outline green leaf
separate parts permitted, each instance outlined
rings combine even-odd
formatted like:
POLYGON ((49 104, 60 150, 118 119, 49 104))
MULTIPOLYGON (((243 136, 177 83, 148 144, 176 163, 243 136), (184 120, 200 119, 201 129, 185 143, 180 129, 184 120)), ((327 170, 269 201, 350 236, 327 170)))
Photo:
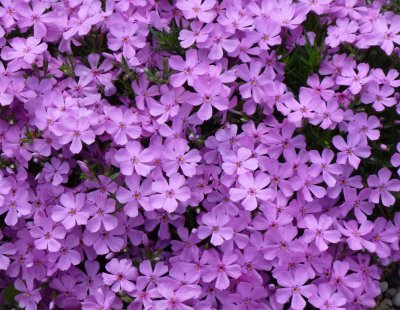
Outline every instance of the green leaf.
POLYGON ((2 293, 4 300, 6 304, 11 305, 14 303, 15 303, 15 296, 19 294, 20 292, 16 289, 15 289, 14 285, 11 284, 9 285, 3 289, 3 293, 2 293))

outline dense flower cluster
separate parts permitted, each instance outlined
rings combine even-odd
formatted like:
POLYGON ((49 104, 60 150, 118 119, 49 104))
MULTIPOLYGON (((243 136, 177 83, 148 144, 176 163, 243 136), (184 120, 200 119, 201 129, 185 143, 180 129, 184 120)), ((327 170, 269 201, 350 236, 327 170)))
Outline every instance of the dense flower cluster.
POLYGON ((400 16, 384 1, 346 0, 64 0, 0 0, 0 274, 1 304, 26 309, 153 309, 157 310, 268 309, 304 309, 307 305, 320 309, 367 309, 373 307, 380 290, 381 267, 400 259, 400 219, 398 194, 400 190, 399 93, 400 16))

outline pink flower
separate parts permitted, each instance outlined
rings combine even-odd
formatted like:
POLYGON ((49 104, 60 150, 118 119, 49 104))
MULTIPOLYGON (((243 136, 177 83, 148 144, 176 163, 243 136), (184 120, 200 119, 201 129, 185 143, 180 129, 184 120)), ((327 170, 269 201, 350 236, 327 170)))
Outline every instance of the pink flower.
POLYGON ((387 207, 391 206, 395 203, 396 199, 390 192, 400 192, 400 180, 396 179, 390 180, 392 174, 388 168, 382 168, 378 171, 378 175, 370 175, 368 178, 368 186, 373 188, 369 200, 374 203, 379 203, 380 199, 383 205, 387 207))
POLYGON ((125 259, 118 260, 113 257, 110 262, 106 264, 105 268, 110 273, 104 273, 102 274, 105 285, 111 286, 111 290, 115 292, 122 290, 126 292, 132 292, 135 288, 135 284, 131 281, 136 279, 138 274, 136 268, 132 266, 131 260, 125 259))
POLYGON ((66 117, 59 125, 55 132, 58 137, 58 140, 64 145, 70 142, 72 142, 70 146, 70 151, 75 154, 79 153, 82 149, 82 141, 88 145, 92 144, 95 140, 95 134, 91 128, 89 120, 85 117, 66 117))
POLYGON ((276 291, 276 298, 277 302, 281 304, 285 304, 291 297, 291 308, 295 310, 300 310, 305 309, 306 303, 303 296, 309 298, 317 291, 315 285, 305 285, 308 279, 307 273, 303 268, 298 268, 294 271, 294 275, 289 272, 285 272, 282 276, 278 278, 278 283, 284 288, 278 288, 276 291))
POLYGON ((258 165, 257 159, 252 157, 252 152, 248 148, 242 147, 234 151, 226 151, 223 155, 223 159, 222 168, 224 172, 230 175, 238 174, 239 175, 243 174, 249 171, 253 171, 257 169, 258 165))
POLYGON ((178 142, 168 145, 164 153, 165 160, 162 166, 163 169, 166 173, 168 177, 175 173, 180 169, 185 176, 190 177, 195 176, 197 164, 201 159, 199 151, 194 149, 190 149, 190 148, 186 141, 176 141, 178 142))
POLYGON ((337 163, 344 164, 348 161, 353 167, 357 169, 361 161, 360 157, 361 158, 367 158, 371 155, 370 147, 366 144, 361 142, 361 135, 351 135, 349 134, 347 138, 347 142, 340 136, 334 136, 332 141, 334 146, 340 151, 337 155, 337 163))
POLYGON ((358 24, 355 20, 350 20, 347 18, 339 18, 336 22, 336 26, 328 26, 328 35, 325 40, 326 44, 333 48, 339 46, 342 42, 351 43, 355 41, 357 37, 356 33, 358 29, 358 24))
POLYGON ((171 118, 175 117, 178 113, 180 109, 178 98, 178 94, 175 90, 171 90, 167 87, 162 87, 161 89, 163 93, 161 97, 159 102, 153 100, 148 102, 149 112, 152 116, 160 117, 157 119, 157 123, 162 124, 166 122, 171 118))
POLYGON ((128 142, 128 138, 133 139, 137 139, 140 135, 142 131, 138 123, 139 123, 137 118, 129 109, 123 110, 119 108, 112 108, 107 114, 109 120, 106 124, 106 130, 109 134, 113 136, 114 142, 119 145, 124 145, 128 142))
POLYGON ((378 41, 380 41, 379 46, 380 44, 381 49, 385 51, 387 55, 392 55, 394 48, 394 43, 400 44, 400 26, 399 28, 400 20, 400 16, 395 15, 388 21, 388 17, 380 16, 376 21, 374 25, 375 27, 375 31, 379 38, 378 41))
POLYGON ((346 242, 352 250, 356 251, 360 250, 364 248, 370 252, 374 252, 376 248, 375 244, 362 237, 365 236, 372 231, 374 226, 372 222, 368 221, 362 222, 359 228, 358 226, 358 222, 354 220, 351 220, 347 222, 343 222, 343 226, 338 223, 338 228, 341 233, 347 238, 346 242))
POLYGON ((53 157, 50 162, 51 163, 45 163, 43 170, 45 180, 49 182, 51 181, 53 185, 59 185, 67 181, 67 175, 69 171, 70 168, 67 161, 62 162, 60 159, 53 157))
POLYGON ((241 268, 239 264, 235 264, 238 258, 238 257, 235 253, 225 251, 223 255, 221 260, 219 255, 215 252, 211 252, 208 257, 207 264, 202 271, 201 276, 204 282, 213 282, 216 278, 215 287, 220 290, 224 290, 228 288, 230 284, 229 277, 236 279, 240 277, 241 273, 241 268))
POLYGON ((47 43, 40 43, 41 40, 33 37, 29 37, 28 39, 20 38, 15 38, 10 41, 11 48, 7 46, 2 49, 1 56, 4 60, 14 60, 21 59, 27 63, 31 64, 35 61, 36 57, 44 52, 47 48, 47 43))
POLYGON ((162 208, 168 212, 174 212, 178 206, 178 201, 182 202, 186 202, 190 197, 191 193, 189 188, 185 186, 185 178, 181 175, 176 173, 176 174, 171 175, 169 184, 166 179, 162 177, 156 180, 152 185, 152 189, 156 194, 150 196, 150 203, 154 209, 158 209, 162 208))
POLYGON ((249 67, 246 63, 239 66, 236 73, 238 77, 247 82, 239 86, 239 90, 243 98, 253 98, 256 103, 259 103, 265 100, 264 95, 264 87, 268 82, 272 76, 266 71, 261 74, 263 66, 262 62, 256 61, 251 61, 249 67))
POLYGON ((180 0, 176 2, 176 7, 181 10, 185 18, 188 19, 198 18, 201 21, 205 23, 209 23, 215 18, 215 14, 212 10, 216 4, 215 0, 180 0))
POLYGON ((33 226, 30 230, 30 235, 35 239, 34 243, 36 248, 43 250, 47 249, 51 252, 56 252, 60 250, 61 246, 60 240, 64 239, 66 232, 63 226, 55 224, 51 219, 47 218, 42 218, 39 222, 39 226, 33 226))
POLYGON ((319 309, 324 310, 337 310, 346 309, 342 307, 346 304, 346 297, 342 294, 333 289, 329 283, 323 283, 318 286, 318 293, 312 295, 309 301, 312 305, 319 309))
POLYGON ((310 159, 312 163, 312 168, 318 170, 316 171, 322 172, 322 176, 324 181, 329 187, 333 187, 336 183, 336 179, 335 179, 334 175, 340 175, 343 171, 342 166, 335 163, 331 163, 334 158, 334 152, 329 149, 323 149, 321 156, 317 151, 313 150, 309 152, 310 159))
POLYGON ((85 203, 86 199, 85 194, 81 193, 75 195, 69 192, 61 195, 60 200, 61 205, 56 205, 53 209, 51 218, 57 222, 61 222, 68 231, 77 225, 86 225, 89 215, 85 210, 85 203))
POLYGON ((222 244, 226 241, 232 239, 234 232, 231 226, 227 226, 230 220, 230 216, 224 214, 220 214, 209 212, 202 215, 202 222, 204 225, 199 226, 197 233, 198 237, 202 240, 206 238, 211 235, 211 241, 210 241, 213 245, 218 246, 222 244))
POLYGON ((366 84, 370 79, 368 75, 369 69, 369 65, 365 63, 362 63, 357 66, 357 74, 351 66, 345 67, 341 73, 341 75, 336 78, 336 84, 342 85, 349 86, 351 93, 355 95, 361 92, 362 86, 366 84))
POLYGON ((129 141, 124 148, 117 151, 114 156, 116 161, 119 165, 122 174, 128 176, 133 174, 133 172, 143 176, 147 176, 153 168, 150 164, 153 158, 153 156, 150 149, 144 149, 143 151, 141 144, 137 141, 129 141))
POLYGON ((34 282, 33 284, 34 279, 31 277, 26 277, 25 281, 26 285, 21 279, 16 279, 15 283, 14 284, 16 290, 21 293, 15 296, 15 300, 18 302, 18 306, 27 310, 33 310, 37 309, 37 305, 41 300, 40 290, 39 289, 35 289, 34 282))
POLYGON ((377 117, 373 115, 369 116, 367 113, 361 112, 363 113, 358 113, 354 115, 354 120, 348 123, 348 133, 355 135, 359 134, 371 140, 378 140, 380 136, 379 128, 381 127, 381 123, 377 117))
POLYGON ((174 55, 170 57, 169 62, 171 68, 182 72, 171 75, 170 80, 172 86, 177 87, 181 86, 187 81, 188 85, 192 86, 194 81, 197 77, 202 75, 208 72, 208 64, 205 62, 201 62, 198 58, 197 50, 191 49, 186 52, 186 61, 183 60, 182 57, 174 55))
POLYGON ((196 106, 201 105, 197 113, 200 120, 204 121, 210 119, 212 115, 213 107, 214 107, 219 111, 225 111, 228 109, 229 103, 228 99, 224 93, 220 82, 216 80, 212 80, 208 82, 202 79, 196 79, 194 83, 194 88, 197 93, 193 95, 189 102, 191 104, 196 106))
POLYGON ((259 47, 263 50, 269 50, 271 46, 277 45, 281 43, 281 38, 280 34, 281 30, 280 24, 270 20, 261 19, 261 20, 256 21, 255 25, 257 32, 251 34, 257 36, 259 47))
POLYGON ((89 220, 87 222, 86 227, 89 231, 94 233, 99 231, 103 226, 106 231, 111 231, 118 226, 118 220, 113 214, 115 211, 115 204, 116 204, 114 199, 107 199, 100 194, 95 195, 94 203, 89 203, 86 209, 90 216, 89 220))
POLYGON ((315 240, 315 243, 319 250, 322 252, 328 249, 328 243, 339 243, 341 235, 338 230, 329 230, 333 223, 332 217, 322 214, 317 221, 313 215, 308 215, 304 218, 304 222, 307 228, 303 234, 303 240, 308 243, 310 243, 315 240))
POLYGON ((229 192, 230 194, 230 198, 234 201, 238 201, 243 199, 242 204, 245 209, 249 211, 256 209, 258 205, 257 200, 265 201, 270 200, 274 198, 274 191, 268 188, 266 188, 270 182, 270 177, 262 172, 256 173, 254 178, 253 173, 247 172, 239 176, 238 181, 242 188, 231 188, 229 192))
POLYGON ((368 87, 365 92, 362 93, 361 97, 361 101, 366 104, 371 104, 374 109, 379 112, 383 111, 387 107, 391 107, 397 104, 397 100, 393 97, 391 97, 394 93, 394 88, 387 85, 379 86, 378 82, 374 81, 370 81, 368 84, 368 87))
POLYGON ((131 217, 136 217, 139 213, 139 206, 143 207, 144 209, 149 211, 152 210, 149 200, 148 196, 152 193, 151 186, 151 180, 147 179, 141 182, 141 177, 138 175, 132 175, 125 178, 125 183, 128 189, 124 187, 119 187, 116 196, 118 201, 125 204, 124 209, 125 214, 131 217))
POLYGON ((198 21, 194 21, 190 23, 190 26, 191 30, 186 29, 182 29, 179 34, 179 40, 181 40, 181 46, 184 48, 188 48, 194 44, 198 43, 202 43, 206 42, 208 38, 210 33, 213 29, 213 24, 211 23, 204 24, 204 23, 198 21))

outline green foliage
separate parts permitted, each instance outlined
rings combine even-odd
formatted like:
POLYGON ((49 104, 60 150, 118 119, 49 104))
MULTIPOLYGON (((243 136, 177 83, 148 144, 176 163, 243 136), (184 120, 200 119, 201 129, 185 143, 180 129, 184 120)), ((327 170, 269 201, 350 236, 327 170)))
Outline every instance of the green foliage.
POLYGON ((2 292, 2 296, 6 305, 7 305, 11 308, 9 309, 20 309, 17 305, 16 301, 15 300, 15 296, 19 294, 20 292, 13 286, 15 285, 10 284, 4 288, 2 292))
POLYGON ((285 82, 292 91, 297 94, 299 91, 300 87, 306 85, 307 78, 314 73, 318 71, 321 63, 326 56, 326 52, 324 48, 324 43, 317 40, 316 39, 312 45, 310 41, 307 34, 305 34, 306 42, 305 46, 298 46, 289 54, 284 57, 283 60, 286 65, 285 68, 285 82))
POLYGON ((325 58, 327 54, 327 50, 325 47, 324 43, 326 35, 326 26, 320 24, 319 17, 315 15, 309 15, 304 26, 304 33, 306 44, 303 46, 298 45, 291 51, 288 54, 284 43, 282 47, 281 51, 282 55, 282 60, 285 64, 285 84, 297 95, 300 87, 306 85, 307 78, 314 73, 318 71, 321 63, 325 58), (308 34, 308 32, 314 32, 316 36, 312 44, 308 34))
POLYGON ((173 71, 169 68, 168 64, 168 60, 165 56, 163 59, 163 68, 161 71, 156 69, 157 68, 144 68, 144 71, 148 80, 158 85, 164 84, 168 84, 169 82, 169 78, 173 71))
POLYGON ((76 65, 74 56, 71 54, 69 54, 65 57, 64 62, 59 69, 67 76, 74 78, 76 78, 75 71, 75 65, 76 65))
POLYGON ((339 130, 335 129, 336 130, 325 130, 318 126, 311 125, 310 123, 306 122, 303 126, 300 131, 305 137, 308 150, 317 150, 321 153, 324 148, 331 148, 332 138, 336 135, 340 135, 339 130))
POLYGON ((179 39, 179 35, 180 29, 175 22, 173 22, 168 33, 164 28, 161 32, 154 28, 150 28, 150 32, 156 41, 158 46, 153 49, 159 51, 165 51, 169 52, 173 54, 184 55, 185 53, 185 49, 181 47, 179 39))

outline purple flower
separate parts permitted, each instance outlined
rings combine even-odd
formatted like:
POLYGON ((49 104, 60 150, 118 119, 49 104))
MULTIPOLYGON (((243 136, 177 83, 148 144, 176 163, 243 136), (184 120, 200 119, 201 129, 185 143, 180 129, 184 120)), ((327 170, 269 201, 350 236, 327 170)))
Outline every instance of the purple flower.
POLYGON ((228 151, 223 154, 223 159, 222 168, 224 172, 230 175, 238 174, 239 175, 243 174, 247 172, 256 170, 258 165, 257 159, 251 157, 252 155, 251 151, 247 148, 243 147, 235 151, 228 151))
POLYGON ((128 110, 124 110, 116 108, 112 108, 107 114, 107 115, 110 120, 106 125, 106 130, 109 134, 113 136, 115 143, 119 145, 126 145, 128 141, 128 138, 132 139, 136 139, 140 136, 141 132, 141 128, 137 125, 138 121, 136 116, 132 112, 128 110))
POLYGON ((186 141, 177 141, 176 143, 170 144, 166 148, 164 156, 165 160, 162 166, 167 175, 170 176, 175 173, 180 169, 185 176, 190 177, 194 176, 196 173, 196 168, 201 158, 199 151, 190 148, 186 141))
POLYGON ((329 283, 323 283, 318 286, 318 290, 317 294, 313 294, 309 300, 312 305, 319 309, 324 310, 341 310, 345 308, 341 307, 346 304, 346 297, 340 293, 335 291, 329 283))
POLYGON ((349 134, 355 135, 359 134, 366 137, 371 140, 378 140, 380 136, 379 128, 382 126, 379 120, 376 116, 369 116, 365 113, 358 113, 354 115, 354 120, 349 123, 348 128, 349 134))
POLYGON ((112 215, 115 211, 115 200, 111 199, 107 199, 99 194, 96 195, 93 203, 88 203, 86 208, 87 212, 90 216, 87 222, 86 227, 89 231, 94 232, 98 232, 102 226, 106 231, 111 231, 118 226, 118 220, 112 215))
POLYGON ((317 198, 321 198, 325 196, 326 192, 325 188, 319 185, 322 181, 322 177, 317 169, 310 168, 302 164, 298 169, 298 175, 293 177, 291 181, 291 186, 292 184, 293 189, 297 191, 300 190, 304 197, 306 201, 310 202, 314 200, 313 195, 317 198))
POLYGON ((91 145, 95 140, 95 134, 90 127, 90 123, 88 119, 84 117, 70 117, 66 118, 64 122, 60 123, 59 127, 56 129, 55 133, 58 137, 59 141, 64 145, 72 142, 70 146, 71 152, 75 154, 80 152, 82 149, 82 141, 86 144, 91 145))
POLYGON ((199 0, 192 1, 186 0, 179 0, 176 5, 178 9, 182 11, 183 15, 188 19, 198 18, 201 21, 205 23, 209 23, 215 18, 215 14, 212 10, 216 4, 215 0, 203 0, 205 1, 199 0))
POLYGON ((387 85, 379 86, 378 82, 374 81, 370 81, 368 84, 368 88, 362 93, 361 97, 361 101, 366 104, 371 104, 374 109, 379 112, 383 111, 385 108, 395 106, 398 101, 393 97, 394 93, 394 88, 387 85))
POLYGON ((37 249, 47 249, 51 252, 56 252, 60 250, 61 246, 60 240, 64 239, 66 232, 63 226, 55 224, 51 219, 47 218, 43 218, 39 221, 38 226, 33 226, 30 230, 30 235, 35 239, 34 244, 37 249))
POLYGON ((335 136, 332 141, 335 147, 340 151, 337 155, 337 162, 341 164, 346 164, 347 161, 355 168, 357 169, 361 161, 360 157, 361 158, 367 158, 371 155, 370 147, 366 144, 361 142, 361 135, 348 135, 346 143, 342 136, 335 136))
POLYGON ((302 268, 297 268, 294 272, 294 274, 287 272, 285 274, 278 278, 278 283, 284 288, 278 288, 276 292, 276 299, 278 303, 283 304, 287 302, 291 297, 291 308, 297 310, 301 310, 305 308, 306 302, 303 297, 310 298, 314 294, 316 290, 315 286, 311 284, 305 285, 308 279, 307 274, 302 268))
POLYGON ((368 178, 368 186, 373 189, 370 196, 369 200, 374 203, 379 203, 380 199, 383 205, 387 207, 392 206, 395 202, 395 197, 390 192, 396 192, 400 191, 400 180, 394 179, 390 180, 392 174, 388 168, 383 168, 378 171, 378 175, 370 175, 368 178))
POLYGON ((120 260, 113 258, 110 262, 106 264, 105 268, 110 273, 104 273, 102 274, 105 285, 111 286, 111 290, 115 292, 122 290, 126 292, 132 292, 135 288, 135 284, 131 281, 135 281, 138 275, 136 268, 132 266, 132 264, 129 260, 125 259, 120 260))
POLYGON ((44 177, 47 182, 51 181, 53 185, 59 185, 67 181, 67 175, 70 169, 70 168, 67 162, 63 162, 57 158, 52 158, 50 162, 45 164, 43 169, 44 177))
POLYGON ((337 243, 340 241, 341 233, 337 230, 332 229, 330 230, 328 229, 332 226, 333 222, 332 218, 324 214, 322 214, 317 221, 313 215, 308 215, 304 218, 304 222, 307 228, 304 232, 303 236, 303 240, 308 243, 310 243, 315 240, 315 244, 321 252, 328 249, 328 243, 337 243))
POLYGON ((197 50, 191 49, 186 52, 186 62, 179 56, 173 56, 169 59, 169 63, 171 67, 175 70, 180 71, 180 73, 173 74, 170 78, 172 86, 176 87, 180 87, 187 81, 188 85, 192 86, 195 79, 199 76, 203 75, 208 72, 208 64, 205 62, 201 62, 198 58, 197 50))
POLYGON ((202 221, 204 225, 199 226, 197 236, 202 240, 206 238, 211 235, 211 243, 216 246, 223 244, 226 241, 232 239, 234 232, 232 227, 227 226, 230 220, 230 216, 223 214, 218 214, 210 212, 206 213, 202 216, 202 221))
POLYGON ((239 86, 240 92, 243 98, 249 98, 253 97, 254 101, 257 103, 264 101, 263 94, 264 96, 264 87, 268 81, 271 77, 269 73, 265 71, 261 73, 263 66, 262 62, 256 61, 251 62, 249 66, 247 64, 243 64, 239 66, 236 73, 238 77, 247 82, 239 86))
MULTIPOLYGON (((17 186, 17 189, 11 189, 9 194, 5 197, 4 204, 0 208, 0 214, 7 212, 4 221, 8 226, 14 226, 18 223, 18 219, 22 217, 26 216, 30 214, 32 210, 31 204, 29 203, 28 199, 29 192, 25 189, 17 186)), ((7 182, 5 186, 6 186, 5 190, 7 190, 7 182)))
POLYGON ((0 245, 0 270, 8 270, 8 268, 10 265, 10 260, 9 256, 14 255, 17 251, 17 249, 13 243, 8 243, 8 242, 0 245))
POLYGON ((17 279, 14 285, 16 290, 17 290, 22 293, 15 296, 15 299, 18 303, 19 307, 23 308, 27 310, 33 310, 37 309, 37 304, 41 301, 42 297, 41 298, 40 290, 35 288, 34 283, 34 279, 28 276, 24 283, 21 279, 17 279))
POLYGON ((212 107, 214 107, 220 111, 224 111, 228 109, 229 102, 227 98, 222 90, 222 86, 219 81, 215 80, 208 82, 202 79, 196 79, 193 86, 196 92, 190 99, 189 103, 195 106, 201 105, 197 113, 200 120, 204 121, 210 119, 212 115, 212 107))
POLYGON ((209 253, 207 264, 204 268, 201 276, 204 282, 211 282, 215 280, 215 288, 220 290, 224 290, 228 288, 230 284, 229 277, 235 279, 239 278, 241 274, 241 270, 240 265, 236 264, 235 263, 238 257, 236 254, 228 252, 224 253, 221 260, 217 253, 213 251, 214 252, 209 253))
POLYGON ((269 176, 262 172, 258 173, 254 177, 252 173, 249 172, 239 175, 238 181, 242 188, 231 188, 229 192, 230 194, 230 198, 234 201, 238 201, 243 200, 242 203, 243 206, 246 210, 251 211, 257 208, 257 200, 265 201, 270 200, 274 197, 274 193, 272 189, 266 188, 270 182, 269 176))
POLYGON ((343 224, 338 224, 338 228, 341 233, 347 238, 346 242, 352 250, 360 250, 364 248, 370 252, 374 252, 376 248, 375 244, 368 240, 362 237, 365 236, 373 230, 373 223, 369 221, 364 222, 359 226, 357 222, 353 220, 349 220, 351 221, 341 223, 343 224))
POLYGON ((253 32, 252 35, 256 36, 258 40, 259 47, 263 50, 269 50, 272 46, 277 45, 281 43, 281 38, 279 35, 281 31, 281 28, 278 22, 270 21, 263 19, 260 20, 256 21, 255 25, 257 32, 253 32))
POLYGON ((123 149, 119 149, 115 154, 115 159, 121 169, 121 173, 127 176, 132 175, 134 172, 142 176, 147 176, 153 168, 150 164, 153 158, 152 154, 150 149, 143 149, 140 143, 136 141, 129 141, 123 149))
POLYGON ((123 53, 126 58, 131 59, 136 55, 136 50, 144 47, 146 43, 144 32, 138 23, 120 22, 115 22, 110 25, 109 29, 108 38, 108 47, 113 51, 117 51, 121 49, 123 53))
POLYGON ((117 300, 116 295, 109 290, 105 288, 98 288, 94 294, 86 297, 82 305, 82 309, 85 310, 95 310, 103 308, 104 309, 121 309, 122 307, 122 303, 118 298, 117 300))
POLYGON ((67 270, 73 265, 77 265, 81 262, 82 258, 79 252, 75 248, 79 247, 80 240, 76 235, 70 234, 67 235, 65 240, 61 241, 61 247, 59 251, 52 253, 50 253, 49 257, 49 261, 53 262, 53 263, 57 262, 57 266, 58 266, 60 270, 67 270))
POLYGON ((369 65, 365 63, 362 63, 357 66, 357 74, 352 67, 345 67, 341 73, 341 76, 336 77, 336 84, 348 86, 352 94, 356 94, 360 93, 363 85, 367 83, 371 79, 368 75, 369 65))
POLYGON ((193 308, 184 303, 189 300, 193 297, 193 292, 185 286, 179 287, 181 288, 175 287, 175 288, 168 285, 161 285, 157 287, 158 293, 162 296, 163 300, 157 301, 156 306, 161 309, 168 309, 168 308, 176 310, 192 310, 193 308))
MULTIPOLYGON (((131 217, 137 217, 139 210, 139 206, 143 207, 146 210, 152 210, 149 206, 149 200, 148 196, 152 193, 151 186, 151 179, 146 179, 141 184, 141 177, 137 175, 133 175, 125 178, 125 183, 129 189, 120 186, 116 194, 117 200, 122 203, 125 203, 124 210, 125 214, 131 217)), ((113 212, 115 209, 115 202, 114 204, 113 212)))
POLYGON ((37 56, 43 53, 47 48, 47 43, 40 43, 40 39, 32 37, 27 38, 29 39, 19 38, 15 38, 10 41, 11 48, 7 46, 2 49, 1 55, 2 59, 7 60, 14 60, 12 61, 22 60, 28 64, 32 64, 37 56))
POLYGON ((190 25, 191 30, 186 29, 182 29, 179 34, 179 40, 181 40, 181 46, 184 48, 188 48, 194 44, 197 43, 202 43, 206 42, 209 36, 209 34, 212 30, 213 28, 213 24, 211 23, 207 23, 205 24, 201 22, 197 21, 192 21, 190 25))
POLYGON ((336 183, 336 179, 335 179, 334 175, 340 175, 343 170, 341 165, 337 164, 333 164, 331 163, 334 157, 334 152, 329 149, 324 149, 321 155, 316 151, 313 150, 309 152, 310 159, 312 163, 312 168, 315 169, 321 173, 322 171, 322 176, 324 181, 329 187, 333 187, 336 183))
POLYGON ((57 222, 61 222, 66 229, 69 230, 77 225, 86 225, 89 215, 87 211, 85 211, 85 206, 86 198, 84 194, 80 193, 75 196, 71 193, 65 193, 60 197, 60 201, 61 205, 57 205, 53 207, 51 218, 57 222))
POLYGON ((156 194, 150 196, 150 201, 152 208, 157 209, 163 208, 165 210, 169 212, 175 211, 178 206, 178 201, 182 202, 186 202, 190 197, 190 189, 186 186, 184 186, 185 182, 185 178, 181 175, 176 173, 176 174, 171 175, 169 182, 164 178, 162 177, 152 183, 152 189, 156 194))

